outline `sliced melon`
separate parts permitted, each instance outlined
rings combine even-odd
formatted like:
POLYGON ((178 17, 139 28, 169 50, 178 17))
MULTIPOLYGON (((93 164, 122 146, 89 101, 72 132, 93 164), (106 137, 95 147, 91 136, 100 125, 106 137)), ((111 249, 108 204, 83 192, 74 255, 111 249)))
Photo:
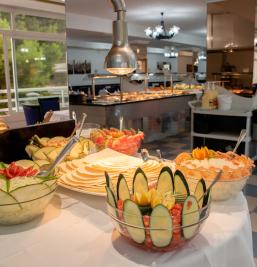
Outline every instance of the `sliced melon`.
POLYGON ((51 192, 51 190, 48 186, 43 183, 39 183, 41 184, 36 184, 26 185, 22 187, 16 188, 16 189, 11 191, 10 194, 13 197, 19 202, 27 202, 25 201, 36 199, 41 197, 51 192))
POLYGON ((143 218, 139 208, 132 200, 128 199, 124 201, 123 206, 123 214, 124 220, 127 225, 126 226, 128 232, 133 241, 137 243, 142 244, 145 240, 146 236, 144 227, 143 218))
POLYGON ((127 199, 130 199, 130 192, 125 178, 121 173, 118 178, 117 187, 117 195, 118 199, 122 199, 120 200, 124 201, 127 199))
POLYGON ((200 216, 199 207, 196 197, 191 195, 187 197, 183 205, 182 214, 182 220, 183 236, 187 239, 189 239, 193 237, 196 233, 198 231, 199 225, 200 216))
POLYGON ((79 142, 75 144, 71 150, 69 154, 69 155, 72 159, 76 159, 79 158, 80 154, 83 153, 83 147, 79 142))
POLYGON ((54 148, 54 150, 53 150, 48 154, 47 155, 48 160, 51 162, 53 162, 57 157, 59 155, 63 148, 61 147, 57 147, 59 148, 54 148))
POLYGON ((17 201, 13 196, 6 192, 0 189, 0 212, 2 216, 5 213, 12 213, 17 211, 21 209, 21 206, 19 205, 17 201), (16 204, 18 205, 15 205, 16 204))
POLYGON ((36 165, 37 164, 40 168, 41 167, 45 165, 49 165, 51 163, 47 160, 36 160, 34 161, 36 165))
POLYGON ((35 152, 39 150, 39 147, 38 147, 34 145, 27 145, 25 148, 25 150, 29 157, 31 158, 35 152))
POLYGON ((158 178, 157 184, 156 186, 156 190, 162 195, 168 192, 172 192, 174 191, 173 184, 173 176, 172 172, 170 168, 166 166, 167 167, 163 167, 158 178))
POLYGON ((178 170, 176 170, 174 176, 174 191, 176 195, 176 199, 180 201, 178 202, 183 202, 186 198, 186 197, 190 195, 190 192, 188 184, 182 172, 178 170))
POLYGON ((136 192, 140 193, 144 192, 148 192, 148 182, 147 178, 145 174, 141 168, 138 168, 135 173, 133 181, 133 194, 137 193, 136 192))
POLYGON ((47 160, 47 156, 46 155, 42 149, 43 149, 45 148, 41 148, 35 152, 36 153, 32 154, 32 158, 34 161, 40 159, 42 159, 47 160))
POLYGON ((35 169, 39 170, 39 166, 34 162, 30 160, 20 160, 15 162, 16 165, 21 167, 25 169, 32 167, 34 169, 35 169))
POLYGON ((204 207, 203 206, 203 204, 204 198, 202 197, 206 191, 206 185, 204 179, 200 179, 197 184, 195 190, 194 195, 196 198, 198 202, 200 208, 204 207), (199 202, 200 197, 201 199, 199 202))
POLYGON ((48 141, 51 139, 47 137, 42 137, 41 139, 40 137, 40 142, 42 146, 46 147, 48 145, 48 141))
POLYGON ((107 186, 105 187, 107 194, 107 201, 111 207, 112 206, 113 208, 117 208, 117 205, 113 191, 108 187, 107 186))
POLYGON ((169 245, 172 239, 173 233, 173 224, 171 216, 169 211, 164 205, 160 204, 153 208, 150 218, 150 235, 154 246, 159 247, 165 247, 169 245))

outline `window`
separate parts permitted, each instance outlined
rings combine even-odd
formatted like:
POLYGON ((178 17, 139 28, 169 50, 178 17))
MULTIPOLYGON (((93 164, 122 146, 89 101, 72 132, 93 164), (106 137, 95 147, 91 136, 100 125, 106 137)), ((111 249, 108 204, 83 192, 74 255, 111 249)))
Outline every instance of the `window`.
POLYGON ((10 17, 10 13, 2 11, 0 11, 0 29, 10 29, 10 25, 11 25, 10 21, 11 21, 10 17))
POLYGON ((64 33, 65 31, 65 21, 56 19, 42 17, 26 15, 25 15, 20 14, 15 16, 15 22, 16 28, 17 30, 28 31, 44 32, 53 33, 64 33))
POLYGON ((11 10, 4 8, 8 11, 0 11, 0 115, 7 112, 11 109, 18 111, 22 111, 22 105, 26 102, 36 102, 39 97, 59 96, 62 107, 68 107, 68 101, 67 70, 66 57, 65 30, 65 19, 60 19, 60 15, 52 14, 48 13, 44 15, 43 11, 39 16, 27 11, 24 15, 21 11, 15 10, 12 17, 15 23, 11 23, 11 10), (7 78, 9 82, 6 85, 6 77, 5 62, 6 58, 9 62, 9 69, 10 73, 7 78), (8 100, 8 95, 12 97, 8 100), (30 34, 27 34, 29 30, 30 34))

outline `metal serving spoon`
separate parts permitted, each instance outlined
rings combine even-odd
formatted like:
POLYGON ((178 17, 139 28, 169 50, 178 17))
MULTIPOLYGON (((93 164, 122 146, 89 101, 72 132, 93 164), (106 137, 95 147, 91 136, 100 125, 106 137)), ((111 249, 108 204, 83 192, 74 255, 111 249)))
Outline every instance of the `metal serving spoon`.
POLYGON ((161 161, 160 158, 154 156, 150 156, 150 155, 147 149, 141 149, 141 157, 144 162, 148 161, 149 160, 156 160, 160 162, 161 161))
POLYGON ((239 136, 236 144, 232 152, 232 153, 236 153, 237 150, 239 146, 246 136, 246 129, 242 129, 239 136))
POLYGON ((77 135, 74 135, 64 147, 60 153, 56 158, 52 164, 46 170, 42 170, 36 175, 39 177, 46 177, 53 171, 57 164, 63 160, 63 159, 72 148, 79 140, 87 115, 84 112, 83 117, 80 127, 80 128, 77 135))

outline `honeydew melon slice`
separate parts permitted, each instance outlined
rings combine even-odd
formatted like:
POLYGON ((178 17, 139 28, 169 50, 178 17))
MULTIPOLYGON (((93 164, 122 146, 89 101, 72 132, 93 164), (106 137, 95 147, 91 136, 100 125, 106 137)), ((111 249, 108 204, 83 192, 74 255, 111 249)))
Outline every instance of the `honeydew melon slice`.
POLYGON ((32 155, 32 159, 35 161, 36 160, 46 160, 48 159, 47 156, 49 153, 55 149, 55 147, 45 147, 43 148, 42 148, 38 150, 32 155))
POLYGON ((138 206, 132 200, 128 199, 124 201, 123 206, 123 214, 124 220, 126 224, 126 228, 132 240, 139 244, 142 244, 145 240, 146 236, 144 227, 143 218, 140 210, 138 206), (133 226, 128 226, 131 225, 133 226))
POLYGON ((173 183, 174 185, 173 179, 173 175, 171 169, 168 167, 163 167, 158 178, 157 184, 156 186, 156 190, 162 195, 168 192, 173 192, 174 190, 174 188, 173 183))
POLYGON ((153 208, 150 218, 150 229, 151 227, 150 233, 151 239, 153 243, 154 246, 159 247, 165 247, 169 245, 172 239, 173 233, 173 224, 171 216, 169 211, 164 205, 160 204, 153 208), (156 229, 158 230, 153 230, 156 229))
POLYGON ((37 184, 41 184, 43 182, 41 178, 33 177, 21 177, 23 178, 18 178, 10 179, 9 182, 9 191, 13 191, 21 187, 33 185, 37 184))
POLYGON ((127 200, 125 199, 130 199, 130 192, 125 178, 121 173, 118 178, 117 187, 117 198, 122 200, 123 201, 127 200))
POLYGON ((47 154, 47 157, 50 162, 53 162, 62 150, 64 148, 60 147, 57 147, 59 148, 55 148, 47 154))
POLYGON ((48 141, 51 139, 47 137, 42 137, 41 139, 40 137, 40 142, 42 146, 46 147, 48 143, 48 141))
POLYGON ((206 191, 206 185, 204 180, 202 179, 200 180, 199 180, 196 186, 195 190, 194 195, 196 198, 198 202, 200 208, 204 207, 203 206, 204 198, 202 198, 199 202, 199 200, 203 195, 206 191))
POLYGON ((137 193, 136 192, 140 193, 144 192, 148 192, 148 182, 147 178, 145 174, 141 168, 138 168, 135 173, 133 181, 133 194, 137 193))
POLYGON ((178 196, 179 198, 179 202, 183 202, 186 198, 186 197, 190 195, 190 192, 188 184, 182 172, 178 170, 176 170, 174 176, 174 191, 177 196, 176 195, 176 200, 178 196))
POLYGON ((41 167, 45 165, 49 165, 51 163, 47 160, 36 160, 34 161, 36 165, 37 164, 40 168, 41 167))
POLYGON ((39 147, 38 147, 34 145, 27 145, 25 148, 25 150, 29 157, 31 158, 35 152, 39 150, 39 147))
POLYGON ((18 203, 17 201, 13 196, 6 192, 0 189, 0 212, 1 216, 5 214, 3 213, 10 213, 15 212, 21 209, 21 207, 18 203), (16 204, 18 205, 13 205, 16 204))
POLYGON ((20 160, 15 162, 16 165, 21 167, 25 169, 32 167, 34 169, 39 170, 39 166, 34 162, 30 160, 20 160))
POLYGON ((17 188, 14 190, 10 191, 10 195, 15 198, 18 202, 27 202, 25 201, 36 199, 41 197, 51 192, 51 190, 46 184, 42 183, 38 184, 34 184, 26 185, 22 187, 17 188))
POLYGON ((200 214, 199 210, 199 206, 197 200, 195 196, 190 195, 190 196, 187 197, 183 205, 182 214, 182 218, 183 236, 187 239, 189 239, 193 237, 196 233, 199 227, 200 214))

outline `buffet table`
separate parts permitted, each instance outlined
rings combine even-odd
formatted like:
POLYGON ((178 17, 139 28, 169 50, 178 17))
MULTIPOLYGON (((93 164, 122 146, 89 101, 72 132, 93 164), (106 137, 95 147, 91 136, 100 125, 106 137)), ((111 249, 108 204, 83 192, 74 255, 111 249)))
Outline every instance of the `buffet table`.
POLYGON ((147 252, 134 247, 128 243, 115 232, 109 218, 105 213, 105 198, 86 195, 60 188, 43 216, 27 224, 9 227, 0 226, 0 267, 39 267, 43 266, 54 267, 59 266, 66 267, 75 267, 84 266, 99 267, 104 266, 108 267, 121 266, 125 267, 132 266, 163 266, 184 267, 189 266, 196 267, 226 267, 230 266, 237 267, 254 267, 251 228, 247 203, 242 193, 238 194, 235 198, 225 202, 213 202, 210 215, 198 236, 186 245, 183 249, 168 253, 147 252))

